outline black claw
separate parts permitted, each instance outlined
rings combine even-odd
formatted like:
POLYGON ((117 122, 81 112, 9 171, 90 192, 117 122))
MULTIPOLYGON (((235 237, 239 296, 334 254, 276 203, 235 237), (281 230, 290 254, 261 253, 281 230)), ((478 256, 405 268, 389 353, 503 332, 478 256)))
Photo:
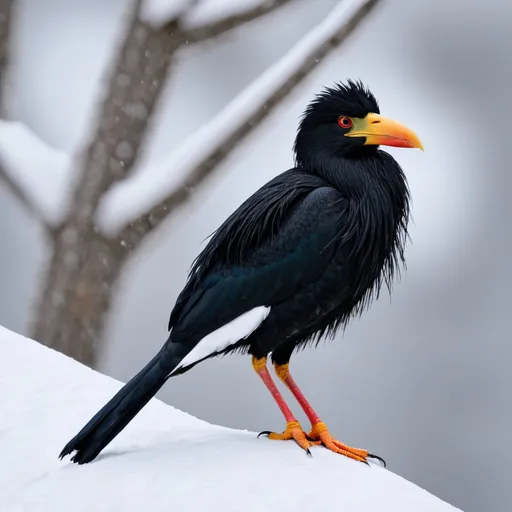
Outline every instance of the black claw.
POLYGON ((362 462, 368 466, 371 467, 368 461, 364 460, 362 461, 360 462, 362 462))
POLYGON ((370 458, 375 459, 381 462, 384 468, 386 467, 386 463, 384 459, 374 454, 370 453, 369 452, 367 456, 370 458))
POLYGON ((306 455, 310 457, 312 457, 312 454, 309 448, 306 450, 306 455))
POLYGON ((266 435, 267 437, 273 432, 269 431, 263 431, 259 433, 257 437, 258 438, 263 435, 266 435))

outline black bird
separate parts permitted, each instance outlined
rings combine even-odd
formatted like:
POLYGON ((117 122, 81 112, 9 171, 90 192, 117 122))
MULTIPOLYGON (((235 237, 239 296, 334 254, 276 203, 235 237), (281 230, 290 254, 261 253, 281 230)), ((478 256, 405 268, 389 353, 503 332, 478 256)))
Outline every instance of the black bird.
POLYGON ((178 297, 169 321, 170 335, 158 354, 107 403, 62 450, 60 458, 75 452, 71 461, 81 464, 91 462, 122 430, 171 377, 184 373, 208 358, 233 352, 249 353, 252 357, 252 365, 276 401, 287 422, 284 433, 265 432, 270 439, 295 440, 308 454, 310 445, 321 444, 333 451, 362 462, 373 456, 368 451, 349 447, 334 439, 307 401, 290 375, 289 362, 293 352, 310 343, 316 343, 325 335, 331 337, 354 316, 363 312, 385 283, 389 289, 393 278, 403 263, 409 213, 409 192, 404 172, 391 155, 379 149, 380 145, 423 149, 419 138, 405 126, 380 116, 378 103, 373 95, 362 83, 350 81, 325 89, 310 103, 301 119, 294 146, 295 166, 271 180, 244 202, 219 228, 193 263, 185 287, 178 297), (267 357, 270 353, 277 375, 294 395, 311 422, 311 431, 306 434, 278 391, 267 368, 267 357))

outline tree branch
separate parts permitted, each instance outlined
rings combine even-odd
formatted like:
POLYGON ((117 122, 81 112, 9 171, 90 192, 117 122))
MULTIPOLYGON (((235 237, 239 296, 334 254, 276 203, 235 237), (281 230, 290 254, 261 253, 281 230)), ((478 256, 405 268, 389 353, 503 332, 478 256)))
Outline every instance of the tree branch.
MULTIPOLYGON (((190 200, 195 190, 219 170, 220 165, 233 150, 265 120, 313 70, 319 62, 330 54, 346 40, 382 0, 355 0, 336 5, 324 20, 292 48, 285 56, 254 82, 219 114, 176 151, 161 169, 169 174, 169 170, 184 176, 178 186, 165 195, 165 188, 161 186, 151 191, 152 197, 136 203, 123 200, 121 189, 118 193, 121 203, 121 219, 126 222, 118 232, 118 239, 128 249, 134 249, 151 232, 161 225, 163 221, 190 200), (150 200, 154 203, 144 212, 135 209, 144 208, 150 200), (132 220, 125 218, 132 213, 132 220)), ((133 183, 125 182, 126 187, 137 187, 136 197, 141 200, 145 189, 134 176, 133 183)), ((142 180, 156 181, 148 171, 139 175, 142 180)))
POLYGON ((79 162, 78 173, 72 200, 74 207, 69 213, 66 223, 85 226, 91 222, 101 198, 113 184, 127 178, 136 165, 148 126, 169 73, 169 67, 180 41, 180 31, 176 20, 168 22, 165 27, 157 29, 142 21, 140 15, 142 0, 134 0, 124 39, 121 44, 110 72, 93 134, 79 162))
MULTIPOLYGON (((211 22, 202 23, 195 26, 191 24, 190 28, 185 28, 183 34, 183 42, 188 44, 201 43, 223 35, 248 23, 273 12, 286 5, 297 0, 264 0, 259 4, 250 6, 244 10, 239 10, 232 14, 211 22)), ((187 15, 184 19, 185 27, 187 27, 187 15)))

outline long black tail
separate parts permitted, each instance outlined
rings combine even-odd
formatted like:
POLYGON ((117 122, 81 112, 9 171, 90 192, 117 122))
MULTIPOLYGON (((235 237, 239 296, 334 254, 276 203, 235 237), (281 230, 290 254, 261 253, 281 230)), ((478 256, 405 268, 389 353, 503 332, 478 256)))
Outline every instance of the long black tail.
POLYGON ((73 439, 68 442, 59 455, 60 459, 76 451, 71 460, 76 463, 81 464, 88 463, 95 459, 102 449, 110 443, 126 426, 160 389, 166 381, 170 373, 180 360, 175 360, 168 347, 164 346, 162 350, 109 401, 81 430, 73 439))

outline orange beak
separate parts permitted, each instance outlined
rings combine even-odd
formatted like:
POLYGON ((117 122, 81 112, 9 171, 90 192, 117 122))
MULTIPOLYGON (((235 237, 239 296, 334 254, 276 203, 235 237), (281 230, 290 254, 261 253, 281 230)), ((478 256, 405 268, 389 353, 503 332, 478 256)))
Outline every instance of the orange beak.
POLYGON ((417 135, 411 130, 402 124, 390 119, 385 118, 377 114, 371 113, 364 118, 353 119, 353 128, 344 136, 351 137, 366 137, 364 145, 382 145, 407 148, 417 148, 423 150, 423 146, 417 135))

